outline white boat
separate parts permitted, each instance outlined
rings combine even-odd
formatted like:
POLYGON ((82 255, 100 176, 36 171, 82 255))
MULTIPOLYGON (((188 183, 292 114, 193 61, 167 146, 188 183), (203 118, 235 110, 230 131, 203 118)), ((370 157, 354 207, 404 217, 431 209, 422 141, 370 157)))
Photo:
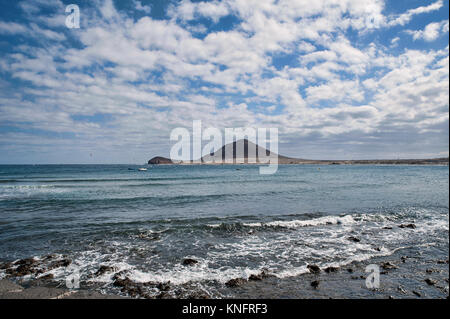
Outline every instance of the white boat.
POLYGON ((140 168, 137 170, 142 171, 147 171, 147 168, 140 168))

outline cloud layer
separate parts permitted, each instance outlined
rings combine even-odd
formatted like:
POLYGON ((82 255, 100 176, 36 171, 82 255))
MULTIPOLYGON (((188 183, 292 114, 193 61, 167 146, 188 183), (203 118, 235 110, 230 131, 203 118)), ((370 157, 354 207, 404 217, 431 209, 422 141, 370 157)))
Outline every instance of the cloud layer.
POLYGON ((171 145, 169 138, 171 129, 181 126, 190 127, 193 120, 202 120, 204 127, 278 127, 280 134, 280 153, 305 158, 380 158, 448 156, 449 69, 448 44, 448 3, 440 1, 414 8, 403 8, 402 12, 389 12, 387 4, 380 0, 320 0, 312 1, 235 0, 202 2, 178 1, 159 9, 150 1, 131 1, 126 5, 107 0, 98 0, 81 4, 81 29, 65 28, 65 4, 59 0, 46 1, 36 0, 16 3, 17 15, 0 20, 1 53, 0 68, 0 140, 1 162, 142 162, 154 155, 167 155, 171 145), (446 20, 437 14, 447 10, 446 20))

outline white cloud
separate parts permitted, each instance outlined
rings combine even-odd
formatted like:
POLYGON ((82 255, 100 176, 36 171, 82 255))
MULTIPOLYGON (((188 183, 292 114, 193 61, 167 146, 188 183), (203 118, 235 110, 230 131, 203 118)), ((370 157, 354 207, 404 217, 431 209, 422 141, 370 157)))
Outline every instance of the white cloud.
POLYGON ((446 20, 439 23, 438 22, 434 22, 427 25, 424 30, 413 31, 409 30, 405 31, 410 34, 411 34, 414 40, 418 40, 421 39, 425 41, 430 42, 435 40, 442 34, 448 33, 449 26, 448 28, 449 23, 448 20, 446 20))
POLYGON ((133 0, 134 5, 136 10, 141 11, 142 11, 147 14, 150 14, 151 12, 151 7, 148 5, 143 5, 141 1, 139 0, 133 0))
POLYGON ((410 22, 411 19, 416 15, 432 12, 440 9, 443 5, 443 0, 439 0, 427 6, 423 6, 416 8, 408 10, 407 12, 399 15, 388 22, 388 26, 402 25, 402 26, 410 22))

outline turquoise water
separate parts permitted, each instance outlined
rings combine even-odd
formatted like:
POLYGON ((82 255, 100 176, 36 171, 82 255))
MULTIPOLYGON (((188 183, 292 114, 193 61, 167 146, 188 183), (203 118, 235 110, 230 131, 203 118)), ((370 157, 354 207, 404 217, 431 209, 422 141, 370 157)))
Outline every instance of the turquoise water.
MULTIPOLYGON (((449 171, 448 166, 353 166, 281 165, 275 175, 259 175, 258 166, 152 166, 145 172, 137 171, 138 166, 122 165, 39 165, 35 166, 0 166, 0 260, 8 261, 31 256, 42 256, 52 253, 68 255, 80 270, 83 280, 102 282, 107 288, 111 283, 111 273, 94 279, 91 275, 101 265, 114 265, 117 271, 125 271, 133 280, 162 282, 170 280, 173 284, 198 283, 207 289, 232 278, 247 276, 264 268, 282 279, 304 273, 306 264, 339 265, 393 253, 397 249, 411 245, 436 245, 448 253, 449 171), (180 262, 187 257, 200 261, 193 267, 184 267, 180 262), (417 229, 398 228, 402 223, 416 223, 417 229), (348 240, 349 235, 362 240, 358 243, 348 240), (393 227, 389 232, 382 227, 393 227)), ((51 272, 63 281, 64 273, 57 269, 51 272)))

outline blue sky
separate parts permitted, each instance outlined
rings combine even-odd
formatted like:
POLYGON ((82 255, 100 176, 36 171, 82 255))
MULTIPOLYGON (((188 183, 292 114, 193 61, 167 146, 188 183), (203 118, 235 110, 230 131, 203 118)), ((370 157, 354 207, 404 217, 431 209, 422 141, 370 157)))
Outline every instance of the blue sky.
POLYGON ((169 139, 171 130, 176 127, 192 127, 192 120, 202 120, 203 127, 277 127, 279 131, 280 154, 304 158, 327 159, 416 158, 449 156, 449 75, 448 71, 449 33, 449 1, 384 0, 234 0, 222 1, 102 0, 86 1, 36 0, 16 1, 0 0, 0 163, 142 163, 157 155, 167 156, 173 143, 169 139), (67 4, 76 3, 80 9, 80 29, 68 29, 65 25, 67 4))

